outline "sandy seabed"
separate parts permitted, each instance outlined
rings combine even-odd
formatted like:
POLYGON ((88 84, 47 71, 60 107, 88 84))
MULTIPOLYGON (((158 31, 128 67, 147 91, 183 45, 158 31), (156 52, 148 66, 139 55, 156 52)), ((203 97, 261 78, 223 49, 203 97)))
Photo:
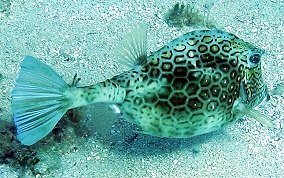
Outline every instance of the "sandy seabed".
POLYGON ((216 1, 210 0, 192 1, 191 5, 202 14, 206 14, 216 25, 220 29, 230 32, 262 49, 267 53, 262 58, 263 75, 271 94, 271 101, 261 108, 262 112, 272 118, 274 124, 274 128, 267 128, 249 117, 245 117, 234 124, 222 130, 188 139, 174 139, 158 138, 141 134, 135 135, 136 126, 125 122, 121 119, 117 120, 112 129, 110 134, 98 134, 92 130, 92 124, 88 124, 87 117, 79 121, 71 121, 67 119, 76 115, 84 115, 88 109, 82 109, 65 116, 54 131, 40 142, 30 147, 21 146, 15 139, 13 133, 12 115, 10 111, 10 94, 19 70, 19 65, 24 56, 31 55, 51 66, 70 84, 75 73, 81 78, 80 85, 89 85, 121 73, 121 66, 117 63, 110 52, 127 33, 141 22, 148 23, 148 51, 155 51, 173 39, 189 31, 196 29, 196 27, 184 27, 180 29, 168 26, 163 18, 168 9, 177 2, 166 0, 161 1, 157 0, 144 1, 122 0, 103 1, 99 0, 72 0, 51 1, 14 0, 10 3, 6 0, 0 0, 0 69, 1 105, 0 109, 1 135, 1 154, 0 177, 136 177, 283 177, 284 167, 284 133, 283 128, 284 106, 282 82, 284 77, 284 39, 284 0, 242 0, 238 1, 224 0, 216 1), (280 90, 275 92, 275 88, 280 90))

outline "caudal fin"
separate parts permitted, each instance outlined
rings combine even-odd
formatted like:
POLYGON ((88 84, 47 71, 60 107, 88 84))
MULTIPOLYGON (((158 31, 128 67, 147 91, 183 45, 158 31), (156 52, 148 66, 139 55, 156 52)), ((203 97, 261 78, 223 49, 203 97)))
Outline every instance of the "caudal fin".
POLYGON ((54 127, 61 118, 68 110, 63 94, 69 86, 66 83, 53 69, 36 59, 30 56, 26 56, 22 62, 20 72, 15 84, 15 86, 12 92, 12 108, 13 118, 17 131, 17 137, 20 142, 25 145, 32 145, 48 134, 54 127))

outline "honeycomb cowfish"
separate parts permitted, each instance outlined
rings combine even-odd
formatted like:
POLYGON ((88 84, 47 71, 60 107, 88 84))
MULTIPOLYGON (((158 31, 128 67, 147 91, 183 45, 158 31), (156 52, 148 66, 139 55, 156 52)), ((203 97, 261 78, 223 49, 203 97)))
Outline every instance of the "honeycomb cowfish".
POLYGON ((135 123, 141 128, 141 132, 153 136, 173 138, 186 138, 214 131, 234 122, 244 115, 248 115, 268 126, 272 126, 272 120, 254 108, 269 99, 266 85, 263 80, 261 69, 261 57, 264 52, 251 44, 240 39, 233 34, 218 30, 197 30, 189 32, 172 41, 157 51, 147 55, 146 37, 147 29, 145 25, 141 25, 128 34, 118 45, 114 50, 116 61, 123 65, 128 66, 129 70, 100 83, 84 87, 77 87, 76 82, 69 86, 52 68, 30 56, 25 57, 21 64, 20 72, 11 95, 12 99, 11 105, 14 123, 17 131, 17 138, 23 145, 32 145, 47 135, 51 131, 66 112, 70 109, 94 103, 106 103, 117 106, 129 122, 135 123))

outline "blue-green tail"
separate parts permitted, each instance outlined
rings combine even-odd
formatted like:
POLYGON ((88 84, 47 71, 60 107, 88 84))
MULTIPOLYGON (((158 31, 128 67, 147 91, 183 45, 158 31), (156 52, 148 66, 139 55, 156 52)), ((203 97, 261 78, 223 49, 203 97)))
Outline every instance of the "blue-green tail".
POLYGON ((20 142, 25 145, 31 145, 33 144, 48 134, 54 127, 60 119, 67 111, 69 109, 66 105, 66 99, 63 94, 69 87, 65 81, 51 68, 38 60, 30 56, 24 58, 21 64, 21 69, 12 92, 12 108, 13 118, 17 131, 17 137, 20 142))

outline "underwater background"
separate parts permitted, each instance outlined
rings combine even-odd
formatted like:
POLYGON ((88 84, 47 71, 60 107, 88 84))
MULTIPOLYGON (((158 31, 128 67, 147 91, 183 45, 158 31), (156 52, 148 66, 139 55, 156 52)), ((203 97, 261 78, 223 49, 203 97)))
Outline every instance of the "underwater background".
POLYGON ((284 119, 284 46, 284 0, 242 0, 238 1, 226 0, 200 0, 188 1, 152 0, 148 1, 136 0, 114 0, 108 1, 94 0, 0 0, 0 95, 1 99, 0 112, 0 177, 186 177, 283 177, 284 167, 284 133, 283 129, 284 119), (19 64, 26 55, 34 56, 54 68, 68 83, 72 83, 73 76, 77 73, 80 78, 79 86, 85 86, 99 82, 123 72, 123 66, 115 62, 115 57, 111 52, 123 37, 141 22, 145 22, 148 26, 147 47, 149 52, 156 51, 173 39, 189 31, 197 29, 218 29, 230 32, 260 48, 265 51, 262 60, 263 76, 268 86, 271 97, 270 102, 258 109, 270 117, 275 127, 269 128, 246 116, 230 126, 215 132, 187 139, 176 139, 160 138, 136 133, 138 126, 127 122, 107 109, 106 105, 96 105, 70 110, 47 137, 35 144, 29 147, 21 145, 16 139, 10 108, 10 95, 19 71, 19 64), (100 126, 108 122, 108 127, 100 126))

